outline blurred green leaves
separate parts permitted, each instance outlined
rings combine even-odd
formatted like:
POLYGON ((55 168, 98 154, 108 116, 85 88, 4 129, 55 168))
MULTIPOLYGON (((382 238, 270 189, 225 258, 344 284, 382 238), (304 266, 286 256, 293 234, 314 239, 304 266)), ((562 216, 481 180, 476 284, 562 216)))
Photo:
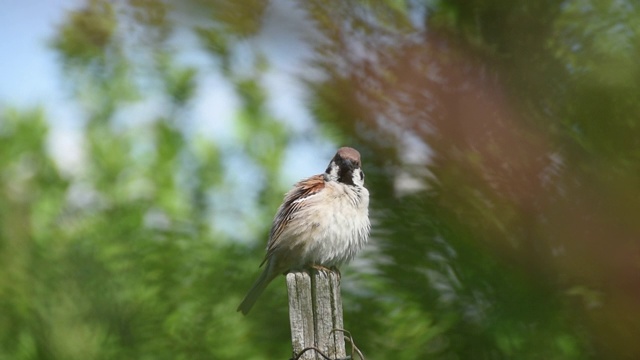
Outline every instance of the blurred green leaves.
POLYGON ((627 80, 638 76, 638 66, 634 59, 638 56, 635 44, 640 36, 640 23, 638 23, 639 10, 629 2, 595 1, 572 1, 565 4, 560 15, 555 24, 556 37, 551 40, 560 58, 574 71, 592 77, 591 81, 606 86, 629 84, 627 80))
POLYGON ((640 320, 637 304, 639 144, 638 29, 640 14, 630 1, 583 0, 567 1, 398 1, 333 3, 194 1, 176 3, 151 0, 119 2, 88 0, 67 15, 51 44, 60 61, 65 86, 81 110, 81 166, 63 174, 49 152, 49 130, 57 124, 44 109, 0 109, 0 357, 23 359, 177 358, 252 359, 286 358, 290 350, 285 289, 277 280, 246 319, 233 310, 258 272, 270 221, 286 189, 280 187, 292 146, 322 137, 360 149, 372 198, 373 242, 357 264, 342 271, 346 326, 368 359, 518 358, 533 359, 635 358, 640 352, 636 343, 640 320), (279 37, 261 37, 268 21, 287 22, 292 9, 303 15, 292 28, 305 33, 302 40, 313 53, 298 76, 307 86, 308 108, 325 133, 301 135, 272 113, 270 100, 291 95, 275 92, 264 84, 268 75, 278 71, 264 48, 281 45, 279 37), (213 72, 225 79, 240 103, 225 140, 201 133, 193 121, 193 105, 203 98, 202 79, 213 72), (190 62, 183 40, 188 38, 211 63, 190 62))
MULTIPOLYGON (((48 126, 44 112, 5 109, 0 123, 2 176, 0 203, 2 278, 0 285, 1 314, 0 319, 0 358, 85 359, 112 358, 247 358, 275 347, 279 353, 287 353, 287 342, 264 345, 261 351, 252 346, 227 346, 233 338, 237 341, 251 329, 233 312, 259 261, 226 261, 246 257, 246 251, 231 243, 227 234, 211 225, 215 212, 211 199, 216 192, 225 191, 223 153, 211 139, 187 131, 190 101, 196 96, 198 69, 178 63, 167 45, 167 35, 157 36, 159 32, 172 30, 164 8, 159 2, 112 3, 92 0, 70 14, 52 44, 61 61, 64 78, 84 112, 81 149, 87 161, 69 177, 61 176, 46 149, 48 126), (166 99, 163 115, 141 121, 127 116, 126 108, 147 103, 157 98, 166 99), (134 28, 144 33, 129 37, 127 32, 134 28)), ((239 86, 251 113, 238 116, 244 122, 263 124, 255 119, 264 100, 251 95, 262 92, 248 80, 239 86)), ((286 145, 284 129, 271 119, 260 132, 282 149, 286 145)), ((247 153, 274 175, 280 167, 257 148, 247 153)), ((251 129, 247 129, 242 141, 252 143, 251 129)), ((261 203, 270 213, 277 203, 261 203)), ((266 194, 283 192, 265 187, 266 194)))
POLYGON ((60 34, 53 42, 54 47, 59 50, 59 54, 63 56, 68 61, 87 66, 96 61, 103 58, 103 54, 112 42, 113 37, 117 26, 117 21, 114 9, 111 3, 97 0, 89 1, 82 10, 74 11, 70 14, 68 21, 64 24, 60 30, 60 34))

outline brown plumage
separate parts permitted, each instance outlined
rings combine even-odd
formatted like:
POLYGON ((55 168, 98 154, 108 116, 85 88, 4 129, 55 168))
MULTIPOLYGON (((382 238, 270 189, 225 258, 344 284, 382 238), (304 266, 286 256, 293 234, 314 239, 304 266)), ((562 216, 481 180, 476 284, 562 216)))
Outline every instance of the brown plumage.
POLYGON ((274 278, 293 269, 317 265, 328 267, 338 266, 351 259, 367 240, 369 229, 368 209, 369 195, 364 185, 364 175, 360 167, 360 155, 355 149, 343 147, 336 154, 323 174, 313 176, 299 182, 286 194, 282 204, 278 210, 271 229, 265 258, 261 264, 266 266, 238 308, 243 314, 247 314, 259 296, 274 278))

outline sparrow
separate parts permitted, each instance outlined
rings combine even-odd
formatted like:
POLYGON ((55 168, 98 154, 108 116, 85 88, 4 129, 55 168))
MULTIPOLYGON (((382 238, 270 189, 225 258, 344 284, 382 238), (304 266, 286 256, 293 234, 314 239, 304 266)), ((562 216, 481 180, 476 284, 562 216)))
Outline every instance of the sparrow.
POLYGON ((265 257, 260 266, 266 265, 261 274, 237 309, 245 315, 249 312, 259 296, 273 279, 279 275, 307 267, 314 267, 322 270, 335 269, 353 259, 356 254, 367 242, 370 229, 370 223, 368 214, 369 192, 364 186, 364 174, 361 168, 360 152, 350 147, 341 147, 336 153, 323 174, 319 174, 300 181, 287 193, 275 216, 270 232, 265 257))

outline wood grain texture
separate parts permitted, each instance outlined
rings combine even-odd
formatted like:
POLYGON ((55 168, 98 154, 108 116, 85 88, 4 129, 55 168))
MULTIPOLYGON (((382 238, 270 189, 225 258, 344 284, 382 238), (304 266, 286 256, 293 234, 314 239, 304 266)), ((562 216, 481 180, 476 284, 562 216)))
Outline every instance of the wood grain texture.
MULTIPOLYGON (((287 284, 289 296, 289 305, 292 345, 295 356, 305 348, 314 347, 320 350, 324 354, 333 359, 346 357, 344 337, 342 332, 333 330, 343 328, 342 302, 341 302, 339 278, 334 272, 327 273, 314 270, 287 273, 287 284)), ((313 350, 307 350, 300 359, 311 360, 324 359, 313 350)))

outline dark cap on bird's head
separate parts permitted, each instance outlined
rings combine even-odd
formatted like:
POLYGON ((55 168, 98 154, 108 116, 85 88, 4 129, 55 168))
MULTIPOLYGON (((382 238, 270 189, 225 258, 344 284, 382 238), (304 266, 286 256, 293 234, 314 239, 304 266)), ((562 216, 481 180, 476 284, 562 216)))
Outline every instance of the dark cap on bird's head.
POLYGON ((356 150, 350 147, 340 147, 337 152, 332 161, 341 162, 348 162, 352 163, 356 167, 360 167, 361 163, 360 162, 360 153, 356 150))
POLYGON ((325 171, 326 179, 336 181, 350 185, 354 185, 356 181, 354 181, 354 174, 359 178, 358 182, 363 180, 364 176, 360 168, 361 168, 360 153, 355 149, 348 147, 341 147, 332 159, 330 163, 325 171))

